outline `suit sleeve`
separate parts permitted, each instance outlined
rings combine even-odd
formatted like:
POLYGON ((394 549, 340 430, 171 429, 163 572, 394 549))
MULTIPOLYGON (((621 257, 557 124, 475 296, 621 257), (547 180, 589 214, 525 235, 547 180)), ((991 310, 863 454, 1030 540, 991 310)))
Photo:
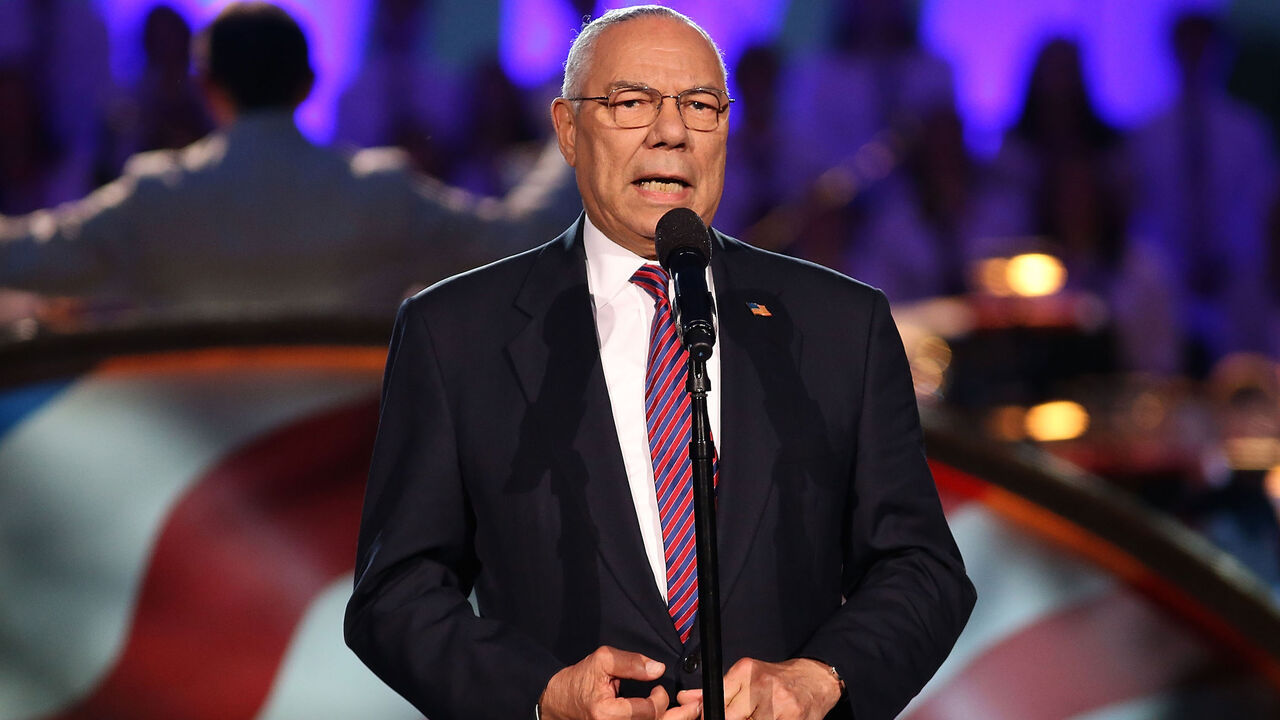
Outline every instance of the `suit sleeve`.
POLYGON ((483 196, 446 184, 437 178, 411 170, 406 154, 386 148, 364 149, 352 159, 352 168, 367 183, 368 207, 377 209, 369 224, 383 228, 382 235, 408 266, 416 268, 420 276, 412 278, 415 284, 428 285, 439 280, 535 247, 560 234, 582 211, 572 173, 551 142, 535 168, 503 198, 483 196), (431 262, 423 267, 421 258, 430 256, 431 262))
POLYGON ((848 706, 856 720, 887 720, 894 717, 926 683, 950 652, 974 605, 976 595, 944 517, 923 449, 923 439, 911 378, 902 343, 882 293, 876 292, 866 345, 865 373, 855 439, 855 459, 846 519, 843 580, 845 603, 814 635, 799 654, 834 666, 846 683, 848 706))
POLYGON ((564 666, 548 650, 504 623, 476 616, 467 600, 478 567, 473 545, 474 520, 459 467, 453 423, 433 341, 414 301, 403 304, 396 322, 384 382, 380 423, 366 494, 358 546, 355 589, 347 608, 344 630, 347 643, 377 675, 433 720, 532 717, 534 707, 551 676, 564 666))
POLYGON ((129 265, 130 249, 137 235, 135 220, 146 212, 146 195, 151 189, 134 176, 126 175, 100 188, 81 200, 64 204, 52 210, 40 210, 24 216, 0 216, 0 285, 39 293, 87 295, 102 292, 109 282, 121 282, 121 274, 129 265))

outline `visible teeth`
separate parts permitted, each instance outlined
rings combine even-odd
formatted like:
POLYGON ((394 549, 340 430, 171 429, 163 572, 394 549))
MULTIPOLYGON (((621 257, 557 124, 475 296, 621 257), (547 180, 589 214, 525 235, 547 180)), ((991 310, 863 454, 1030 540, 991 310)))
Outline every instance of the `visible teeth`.
POLYGON ((655 180, 642 180, 639 184, 641 188, 650 191, 664 193, 679 193, 683 188, 681 183, 655 180))

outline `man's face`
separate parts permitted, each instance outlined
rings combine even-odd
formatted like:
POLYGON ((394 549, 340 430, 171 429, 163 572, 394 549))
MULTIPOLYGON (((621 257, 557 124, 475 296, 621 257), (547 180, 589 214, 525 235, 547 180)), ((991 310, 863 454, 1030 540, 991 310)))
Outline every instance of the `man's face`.
MULTIPOLYGON (((653 237, 659 217, 674 207, 692 208, 709 226, 719 203, 723 186, 728 120, 727 111, 714 131, 696 131, 685 128, 673 99, 664 99, 657 119, 648 127, 625 129, 616 127, 604 102, 583 101, 576 113, 571 103, 558 98, 551 108, 561 152, 575 170, 584 207, 592 222, 614 242, 651 259, 655 254, 653 237)), ((580 88, 582 96, 604 96, 621 85, 645 85, 670 96, 695 87, 726 89, 716 52, 698 32, 682 22, 662 17, 643 17, 616 24, 600 33, 580 88)))

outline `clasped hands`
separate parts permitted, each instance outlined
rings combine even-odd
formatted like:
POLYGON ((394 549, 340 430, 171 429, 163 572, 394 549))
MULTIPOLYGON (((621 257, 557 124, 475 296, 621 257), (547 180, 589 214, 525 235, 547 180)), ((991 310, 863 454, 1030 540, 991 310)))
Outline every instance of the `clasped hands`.
MULTIPOLYGON (((701 689, 678 692, 674 706, 664 687, 656 685, 647 698, 621 698, 617 694, 621 679, 653 681, 663 676, 664 665, 640 654, 602 646, 582 660, 557 672, 548 683, 539 704, 542 720, 693 720, 701 717, 702 693, 701 689)), ((825 666, 814 660, 802 658, 773 663, 744 658, 733 665, 724 677, 725 720, 821 720, 840 698, 841 690, 838 682, 825 666)))

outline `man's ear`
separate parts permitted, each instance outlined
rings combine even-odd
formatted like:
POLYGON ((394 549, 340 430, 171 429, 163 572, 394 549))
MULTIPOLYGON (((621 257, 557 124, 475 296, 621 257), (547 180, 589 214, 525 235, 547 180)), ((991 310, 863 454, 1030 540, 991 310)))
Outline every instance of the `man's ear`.
POLYGON ((305 101, 310 95, 315 83, 315 76, 313 72, 308 71, 306 80, 296 89, 295 98, 293 105, 295 109, 305 101))
POLYGON ((197 81, 209 111, 216 123, 220 126, 230 125, 238 116, 238 110, 229 93, 216 81, 206 75, 197 75, 197 81))
POLYGON ((576 137, 577 119, 571 102, 562 98, 556 98, 551 105, 552 122, 556 135, 560 152, 569 166, 576 167, 576 137))

